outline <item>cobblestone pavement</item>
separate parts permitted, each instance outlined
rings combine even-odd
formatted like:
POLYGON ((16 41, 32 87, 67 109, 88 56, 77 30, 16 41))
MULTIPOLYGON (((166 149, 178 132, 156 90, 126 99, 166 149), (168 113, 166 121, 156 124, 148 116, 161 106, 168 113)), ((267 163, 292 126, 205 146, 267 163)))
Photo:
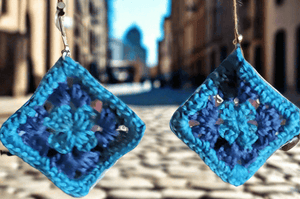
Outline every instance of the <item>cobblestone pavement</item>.
MULTIPOLYGON (((104 177, 84 199, 119 198, 213 198, 236 199, 290 199, 300 198, 300 146, 296 147, 289 152, 277 151, 257 173, 248 181, 244 185, 237 187, 225 183, 221 180, 205 165, 197 154, 190 149, 169 130, 169 120, 177 106, 130 106, 141 118, 146 123, 147 127, 145 134, 140 144, 131 152, 122 157, 106 174, 104 177)), ((9 157, 5 156, 0 156, 0 199, 67 199, 72 197, 66 195, 55 186, 42 174, 37 170, 25 163, 19 158, 14 156, 9 157)), ((10 106, 2 99, 0 102, 0 126, 9 116, 14 111, 24 103, 26 99, 10 100, 10 106)), ((0 150, 4 148, 0 143, 0 150)))

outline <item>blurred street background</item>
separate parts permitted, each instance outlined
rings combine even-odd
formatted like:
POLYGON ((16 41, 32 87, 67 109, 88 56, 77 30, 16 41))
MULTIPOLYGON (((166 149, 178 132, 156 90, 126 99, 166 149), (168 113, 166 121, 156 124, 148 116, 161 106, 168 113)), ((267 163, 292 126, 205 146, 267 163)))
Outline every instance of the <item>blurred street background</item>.
MULTIPOLYGON (((223 182, 205 165, 197 154, 191 150, 170 131, 169 124, 170 118, 179 105, 183 103, 205 79, 233 50, 234 29, 232 1, 226 0, 85 0, 64 0, 67 6, 64 24, 73 59, 77 61, 84 67, 105 87, 130 106, 146 124, 146 132, 141 142, 134 150, 123 157, 108 171, 104 177, 84 199, 114 198, 180 198, 277 199, 300 198, 300 145, 287 152, 277 151, 258 172, 242 186, 236 187, 223 182)), ((63 47, 60 33, 54 23, 57 0, 0 0, 0 125, 30 98, 44 75, 59 58, 63 47)), ((300 107, 300 0, 240 0, 238 4, 239 31, 243 36, 242 47, 245 58, 264 78, 291 101, 300 107)), ((0 156, 0 199, 63 199, 71 198, 58 189, 42 174, 17 157, 0 156)), ((4 146, 0 143, 0 150, 5 150, 4 146)))

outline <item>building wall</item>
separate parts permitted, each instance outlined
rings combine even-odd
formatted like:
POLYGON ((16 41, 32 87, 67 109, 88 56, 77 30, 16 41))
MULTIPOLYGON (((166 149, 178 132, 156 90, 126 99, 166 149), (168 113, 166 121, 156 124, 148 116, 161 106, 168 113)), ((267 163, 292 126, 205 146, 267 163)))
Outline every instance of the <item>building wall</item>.
POLYGON ((169 81, 171 77, 171 73, 172 53, 172 42, 171 21, 170 17, 165 17, 164 20, 163 26, 164 36, 163 40, 159 42, 159 53, 158 60, 159 58, 158 65, 158 72, 162 79, 163 78, 165 79, 163 80, 169 81))
MULTIPOLYGON (((7 95, 20 96, 34 92, 40 81, 45 74, 55 63, 60 58, 63 46, 61 34, 56 27, 54 22, 57 1, 47 0, 43 1, 37 0, 3 0, 1 5, 0 26, 0 39, 1 43, 0 50, 0 74, 1 84, 0 95, 7 95), (5 8, 2 6, 6 4, 5 8)), ((107 39, 107 29, 106 18, 102 16, 106 14, 106 1, 89 1, 95 3, 95 7, 103 9, 101 13, 96 15, 101 20, 97 27, 91 24, 92 18, 89 9, 89 4, 82 0, 65 0, 66 5, 65 26, 68 41, 71 51, 71 57, 75 58, 77 49, 77 61, 82 61, 81 64, 88 68, 90 61, 95 60, 99 63, 99 69, 103 69, 106 65, 107 39), (94 52, 91 52, 90 43, 94 44, 94 41, 88 43, 90 30, 95 32, 95 38, 99 37, 103 42, 96 44, 94 52), (85 13, 78 14, 77 3, 82 6, 85 13), (75 28, 78 26, 83 25, 76 36, 75 28)))
POLYGON ((190 81, 194 84, 198 84, 201 80, 203 75, 207 73, 204 63, 205 63, 205 48, 206 18, 206 2, 197 0, 193 1, 188 0, 180 1, 172 0, 172 9, 170 18, 171 22, 171 30, 172 40, 170 47, 168 47, 171 53, 171 65, 173 77, 174 77, 172 81, 178 82, 183 80, 183 84, 186 80, 188 82, 190 81))
MULTIPOLYGON (((239 33, 243 35, 242 48, 246 60, 252 64, 261 75, 277 89, 281 92, 300 90, 300 51, 300 14, 299 9, 300 5, 300 1, 296 0, 244 0, 242 6, 238 6, 239 33)), ((172 33, 173 41, 171 46, 172 52, 172 61, 171 66, 173 74, 179 70, 186 72, 188 79, 192 79, 200 74, 205 77, 217 67, 234 49, 233 41, 234 34, 233 6, 232 1, 208 0, 202 5, 204 1, 194 0, 177 1, 173 0, 171 8, 172 33), (186 6, 192 2, 199 7, 191 9, 186 6), (205 49, 203 54, 201 47, 205 49), (190 13, 188 10, 194 10, 190 13)), ((199 86, 199 82, 196 82, 195 86, 199 86)), ((164 51, 161 46, 160 51, 164 51)))
POLYGON ((300 6, 300 1, 296 0, 284 0, 281 5, 277 5, 275 1, 265 1, 265 23, 266 23, 264 35, 265 35, 265 45, 266 51, 265 55, 266 71, 267 71, 266 75, 268 80, 274 85, 276 81, 275 72, 275 53, 276 45, 275 41, 277 33, 282 30, 285 34, 285 54, 286 58, 285 67, 285 76, 287 89, 292 90, 296 90, 297 79, 297 75, 299 78, 297 67, 297 57, 296 50, 299 45, 297 42, 297 36, 296 34, 297 30, 300 26, 300 14, 299 10, 300 6))

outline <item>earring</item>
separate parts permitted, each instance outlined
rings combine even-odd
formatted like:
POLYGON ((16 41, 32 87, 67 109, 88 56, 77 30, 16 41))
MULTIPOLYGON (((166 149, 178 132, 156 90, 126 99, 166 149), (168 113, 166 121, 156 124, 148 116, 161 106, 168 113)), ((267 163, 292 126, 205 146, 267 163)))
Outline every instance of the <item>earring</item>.
POLYGON ((62 34, 65 46, 62 57, 58 61, 46 74, 35 92, 27 102, 3 124, 0 130, 0 138, 2 142, 12 155, 16 155, 32 166, 39 170, 45 175, 58 187, 63 191, 68 194, 75 197, 81 197, 87 195, 90 190, 103 176, 106 170, 113 166, 116 161, 124 155, 136 147, 140 141, 144 133, 145 125, 141 120, 129 107, 99 84, 91 75, 87 70, 74 61, 68 56, 70 52, 68 46, 65 33, 62 24, 63 10, 66 4, 58 0, 57 25, 62 34))
POLYGON ((210 74, 204 82, 184 104, 178 108, 172 117, 170 123, 170 128, 190 149, 194 150, 209 167, 214 172, 224 181, 236 186, 244 184, 266 161, 273 153, 281 147, 286 150, 294 146, 299 140, 299 108, 283 96, 258 74, 256 70, 244 59, 240 45, 241 37, 237 31, 237 21, 236 24, 236 48, 220 65, 215 71, 210 74))

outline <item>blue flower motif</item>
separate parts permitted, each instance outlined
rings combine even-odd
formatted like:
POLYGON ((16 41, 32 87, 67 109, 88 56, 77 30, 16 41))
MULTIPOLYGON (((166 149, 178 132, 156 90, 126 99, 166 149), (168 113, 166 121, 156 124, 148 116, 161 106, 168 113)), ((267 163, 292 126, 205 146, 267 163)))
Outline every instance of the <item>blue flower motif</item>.
POLYGON ((93 131, 89 130, 91 129, 90 117, 94 115, 93 111, 91 107, 87 105, 85 105, 73 111, 69 105, 64 105, 59 107, 55 107, 51 112, 48 117, 44 118, 44 125, 56 131, 50 135, 48 141, 51 147, 55 149, 60 153, 65 154, 71 152, 75 145, 79 151, 89 151, 97 145, 97 140, 93 131))
POLYGON ((90 105, 91 101, 91 100, 88 94, 83 90, 79 84, 73 84, 72 88, 69 91, 70 97, 71 95, 71 100, 74 104, 76 107, 80 107, 87 104, 88 105, 90 105))
POLYGON ((107 147, 110 142, 113 141, 118 134, 118 133, 116 130, 116 121, 114 113, 112 113, 110 109, 106 108, 102 108, 101 115, 100 113, 100 117, 97 121, 97 124, 101 127, 101 131, 97 131, 96 130, 95 135, 98 141, 98 145, 99 145, 105 148, 106 147, 107 147))
POLYGON ((100 157, 100 153, 98 152, 91 152, 93 151, 85 152, 79 151, 75 146, 72 151, 72 152, 66 154, 62 154, 53 152, 54 154, 50 159, 50 165, 51 167, 55 167, 57 168, 59 172, 61 172, 65 173, 68 177, 72 179, 80 177, 86 175, 87 173, 92 171, 96 167, 100 157))
POLYGON ((238 143, 245 148, 251 149, 252 145, 259 138, 256 134, 257 126, 252 124, 247 121, 255 119, 256 111, 249 101, 245 101, 245 102, 240 104, 236 106, 233 102, 225 102, 219 107, 222 112, 219 117, 225 122, 220 125, 219 132, 220 136, 227 140, 229 144, 233 144, 236 139, 238 143))
POLYGON ((48 152, 49 148, 49 145, 47 141, 50 134, 46 131, 46 127, 43 124, 43 120, 48 114, 44 109, 44 108, 40 106, 36 106, 35 109, 36 113, 35 117, 27 117, 27 122, 19 127, 18 132, 22 139, 25 144, 29 146, 38 151, 41 156, 46 156, 48 152))
POLYGON ((211 100, 208 100, 207 105, 206 107, 199 111, 201 112, 189 116, 189 120, 194 120, 199 122, 200 124, 196 126, 192 127, 192 132, 193 134, 196 138, 201 137, 201 140, 208 141, 210 142, 211 147, 213 147, 219 136, 218 131, 218 127, 219 127, 216 123, 218 119, 218 108, 214 106, 215 102, 215 99, 211 97, 211 100))
POLYGON ((59 83, 59 85, 53 92, 49 97, 48 99, 52 104, 56 106, 67 105, 69 104, 71 99, 69 94, 68 92, 69 88, 66 82, 62 82, 64 83, 59 83))
POLYGON ((256 120, 258 124, 258 128, 257 133, 259 135, 259 139, 257 141, 254 145, 256 149, 261 149, 265 148, 268 144, 276 139, 277 139, 276 132, 279 132, 282 127, 281 125, 281 121, 279 112, 274 108, 272 107, 266 108, 266 106, 259 106, 257 110, 256 120))

